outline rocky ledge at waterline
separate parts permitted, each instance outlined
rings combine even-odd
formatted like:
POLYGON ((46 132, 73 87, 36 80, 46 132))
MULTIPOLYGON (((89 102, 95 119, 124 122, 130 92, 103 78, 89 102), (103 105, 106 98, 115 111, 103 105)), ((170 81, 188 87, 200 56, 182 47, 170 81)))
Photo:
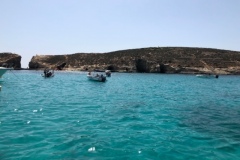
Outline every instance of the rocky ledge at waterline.
POLYGON ((21 56, 17 54, 6 52, 2 53, 0 53, 0 66, 7 67, 13 67, 15 69, 21 69, 21 56))
POLYGON ((173 47, 155 47, 151 48, 144 48, 124 50, 105 53, 78 53, 66 55, 39 55, 33 56, 29 64, 29 69, 56 68, 67 70, 91 71, 98 70, 100 71, 109 70, 121 72, 135 72, 158 73, 206 73, 213 72, 217 74, 240 74, 240 52, 234 51, 216 49, 204 48, 173 47), (58 67, 63 64, 62 68, 58 67))

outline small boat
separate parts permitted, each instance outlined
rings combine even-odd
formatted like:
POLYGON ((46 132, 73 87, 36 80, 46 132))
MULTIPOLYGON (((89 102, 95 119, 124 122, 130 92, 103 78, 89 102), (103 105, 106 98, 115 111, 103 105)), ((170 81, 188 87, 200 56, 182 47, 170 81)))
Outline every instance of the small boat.
POLYGON ((106 70, 105 73, 107 77, 111 77, 111 70, 106 70))
POLYGON ((0 79, 8 70, 12 70, 12 68, 0 67, 0 79))
POLYGON ((87 76, 88 79, 93 81, 104 82, 106 81, 106 75, 105 77, 102 73, 101 75, 95 74, 97 75, 92 74, 89 72, 87 76))
POLYGON ((42 77, 48 78, 53 77, 54 77, 54 70, 45 69, 43 75, 42 73, 42 77))
POLYGON ((219 76, 218 75, 208 74, 197 74, 196 76, 200 78, 218 78, 219 76))
POLYGON ((205 61, 201 60, 199 61, 204 64, 205 68, 207 68, 209 71, 203 74, 197 74, 196 76, 200 78, 219 78, 219 75, 218 74, 214 74, 215 72, 214 73, 214 68, 208 65, 205 61))

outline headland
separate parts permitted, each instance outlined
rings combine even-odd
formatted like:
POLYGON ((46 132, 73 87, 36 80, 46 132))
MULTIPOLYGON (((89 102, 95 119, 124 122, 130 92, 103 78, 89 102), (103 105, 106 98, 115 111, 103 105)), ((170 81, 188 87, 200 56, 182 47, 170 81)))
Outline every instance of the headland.
MULTIPOLYGON (((143 48, 123 50, 104 53, 78 53, 63 55, 39 55, 33 56, 29 64, 29 69, 36 70, 47 68, 62 70, 81 71, 99 71, 110 70, 113 72, 133 72, 156 73, 184 73, 188 74, 209 73, 213 72, 216 74, 231 74, 240 75, 240 52, 227 50, 207 48, 174 47, 151 47, 149 48, 143 48)), ((16 68, 22 65, 18 62, 16 68)))

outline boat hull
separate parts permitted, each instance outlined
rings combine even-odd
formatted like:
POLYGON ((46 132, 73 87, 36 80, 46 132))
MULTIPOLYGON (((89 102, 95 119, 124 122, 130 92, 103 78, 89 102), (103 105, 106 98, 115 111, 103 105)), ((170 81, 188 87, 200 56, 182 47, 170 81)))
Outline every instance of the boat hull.
POLYGON ((43 76, 41 77, 48 78, 54 77, 54 74, 53 74, 49 76, 45 76, 44 74, 40 74, 43 76))
POLYGON ((199 75, 195 75, 199 78, 218 78, 218 75, 213 75, 201 74, 197 74, 199 75))
POLYGON ((54 70, 45 69, 43 75, 42 73, 42 77, 49 78, 54 77, 54 70))
POLYGON ((105 82, 106 81, 106 77, 104 76, 97 76, 87 75, 87 77, 89 80, 101 82, 105 82))
POLYGON ((12 70, 11 69, 3 67, 0 67, 0 79, 8 70, 12 70))

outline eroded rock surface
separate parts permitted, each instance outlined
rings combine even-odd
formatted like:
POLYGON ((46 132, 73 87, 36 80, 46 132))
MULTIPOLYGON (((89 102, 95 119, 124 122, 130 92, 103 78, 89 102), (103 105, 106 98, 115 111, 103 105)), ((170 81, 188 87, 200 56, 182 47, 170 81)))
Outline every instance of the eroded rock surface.
POLYGON ((33 69, 52 68, 56 69, 63 64, 67 64, 61 69, 68 70, 78 70, 82 71, 91 70, 106 70, 130 72, 170 73, 201 73, 214 72, 220 74, 240 74, 240 52, 226 50, 203 48, 172 47, 156 47, 154 48, 145 48, 124 50, 105 53, 78 53, 66 55, 39 55, 33 56, 29 64, 29 69, 33 69))
POLYGON ((5 53, 0 53, 0 66, 8 67, 12 67, 16 69, 20 69, 21 67, 21 56, 17 54, 4 52, 5 53))

